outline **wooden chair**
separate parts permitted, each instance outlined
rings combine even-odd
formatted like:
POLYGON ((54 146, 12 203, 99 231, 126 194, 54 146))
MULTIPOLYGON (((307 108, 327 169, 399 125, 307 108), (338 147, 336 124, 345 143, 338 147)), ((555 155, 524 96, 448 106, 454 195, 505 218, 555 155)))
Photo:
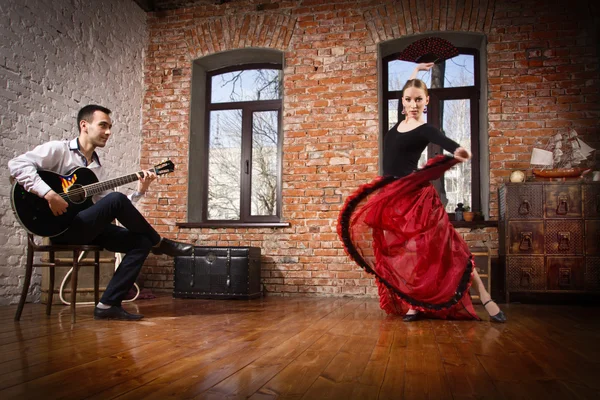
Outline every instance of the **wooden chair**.
POLYGON ((27 296, 34 267, 49 267, 49 281, 48 296, 46 310, 46 314, 50 316, 54 289, 55 273, 54 267, 73 267, 71 279, 71 323, 75 323, 76 317, 76 301, 78 270, 80 266, 94 266, 94 295, 95 303, 99 302, 99 292, 100 252, 104 249, 100 246, 88 245, 36 244, 33 234, 28 234, 28 245, 26 271, 25 278, 21 295, 14 320, 19 322, 27 296), (65 258, 61 259, 56 257, 56 252, 72 252, 72 259, 65 258), (40 262, 35 263, 35 253, 47 253, 47 258, 42 257, 40 262), (93 259, 81 258, 82 252, 93 252, 93 259))
MULTIPOLYGON (((471 247, 470 250, 474 258, 475 263, 475 267, 488 293, 491 293, 491 257, 490 252, 488 247, 471 247)), ((473 286, 470 291, 473 303, 481 303, 481 300, 478 294, 475 294, 476 292, 473 286)))

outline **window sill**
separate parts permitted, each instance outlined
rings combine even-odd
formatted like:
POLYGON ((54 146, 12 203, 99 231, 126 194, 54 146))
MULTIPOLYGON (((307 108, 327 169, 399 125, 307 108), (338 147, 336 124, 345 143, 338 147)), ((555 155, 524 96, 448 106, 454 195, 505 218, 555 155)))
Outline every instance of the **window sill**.
POLYGON ((284 228, 292 226, 289 222, 250 222, 246 223, 232 222, 188 222, 186 223, 176 223, 176 226, 183 228, 284 228))
POLYGON ((496 220, 484 220, 482 221, 450 221, 452 225, 456 228, 469 228, 476 229, 490 227, 497 227, 498 225, 498 221, 496 220))
MULTIPOLYGON (((231 223, 191 222, 186 223, 176 223, 176 226, 183 228, 284 228, 292 226, 289 222, 269 222, 231 223)), ((450 221, 455 228, 469 228, 476 229, 488 227, 498 227, 498 220, 486 220, 484 221, 450 221)))

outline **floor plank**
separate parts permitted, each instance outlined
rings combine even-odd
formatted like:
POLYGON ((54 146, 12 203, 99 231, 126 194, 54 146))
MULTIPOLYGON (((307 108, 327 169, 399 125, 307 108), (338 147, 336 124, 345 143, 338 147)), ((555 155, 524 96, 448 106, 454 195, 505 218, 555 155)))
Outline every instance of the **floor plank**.
POLYGON ((145 314, 146 318, 140 322, 93 321, 91 307, 77 306, 77 324, 71 325, 69 307, 54 306, 51 317, 45 316, 45 305, 26 304, 20 323, 12 320, 16 306, 0 307, 0 399, 66 398, 107 399, 344 399, 591 399, 600 397, 600 307, 511 304, 502 308, 510 320, 505 324, 488 323, 482 306, 475 307, 485 321, 457 321, 421 320, 408 324, 379 310, 377 298, 269 297, 250 301, 188 300, 162 295, 154 299, 137 301, 125 306, 131 311, 145 314))

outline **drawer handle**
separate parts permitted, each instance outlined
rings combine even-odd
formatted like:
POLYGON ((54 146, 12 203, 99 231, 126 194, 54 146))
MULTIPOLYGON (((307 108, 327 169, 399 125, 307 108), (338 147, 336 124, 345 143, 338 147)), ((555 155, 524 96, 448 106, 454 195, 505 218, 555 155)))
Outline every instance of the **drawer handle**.
POLYGON ((559 268, 559 281, 558 283, 560 287, 570 287, 571 285, 571 279, 572 273, 571 268, 567 268, 563 267, 564 268, 559 268))
POLYGON ((532 232, 521 232, 520 235, 520 241, 519 250, 523 251, 527 251, 532 249, 533 246, 532 241, 532 232))
POLYGON ((566 215, 568 212, 568 197, 564 195, 559 195, 558 198, 558 205, 556 210, 556 214, 559 215, 566 215))
POLYGON ((217 258, 216 254, 212 252, 208 252, 206 256, 206 261, 210 264, 212 264, 217 258))
POLYGON ((530 209, 531 209, 529 201, 524 199, 519 206, 518 211, 519 215, 526 215, 530 213, 530 209))
POLYGON ((570 232, 558 232, 558 250, 562 251, 566 251, 570 249, 570 232))
POLYGON ((531 268, 521 268, 520 287, 528 287, 531 285, 533 269, 531 268))

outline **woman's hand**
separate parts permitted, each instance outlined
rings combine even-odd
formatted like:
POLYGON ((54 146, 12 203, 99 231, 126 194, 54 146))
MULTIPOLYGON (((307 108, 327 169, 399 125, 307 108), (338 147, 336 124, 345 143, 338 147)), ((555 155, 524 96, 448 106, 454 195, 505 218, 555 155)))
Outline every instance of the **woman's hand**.
POLYGON ((466 149, 462 147, 460 147, 455 150, 454 154, 454 158, 462 162, 468 161, 471 157, 471 153, 466 149))
POLYGON ((436 63, 431 62, 429 63, 421 63, 416 66, 417 71, 418 70, 427 71, 431 69, 435 64, 436 63))
POLYGON ((416 79, 419 71, 429 71, 436 64, 432 62, 433 63, 423 63, 417 64, 417 65, 414 70, 409 79, 409 80, 416 79))

